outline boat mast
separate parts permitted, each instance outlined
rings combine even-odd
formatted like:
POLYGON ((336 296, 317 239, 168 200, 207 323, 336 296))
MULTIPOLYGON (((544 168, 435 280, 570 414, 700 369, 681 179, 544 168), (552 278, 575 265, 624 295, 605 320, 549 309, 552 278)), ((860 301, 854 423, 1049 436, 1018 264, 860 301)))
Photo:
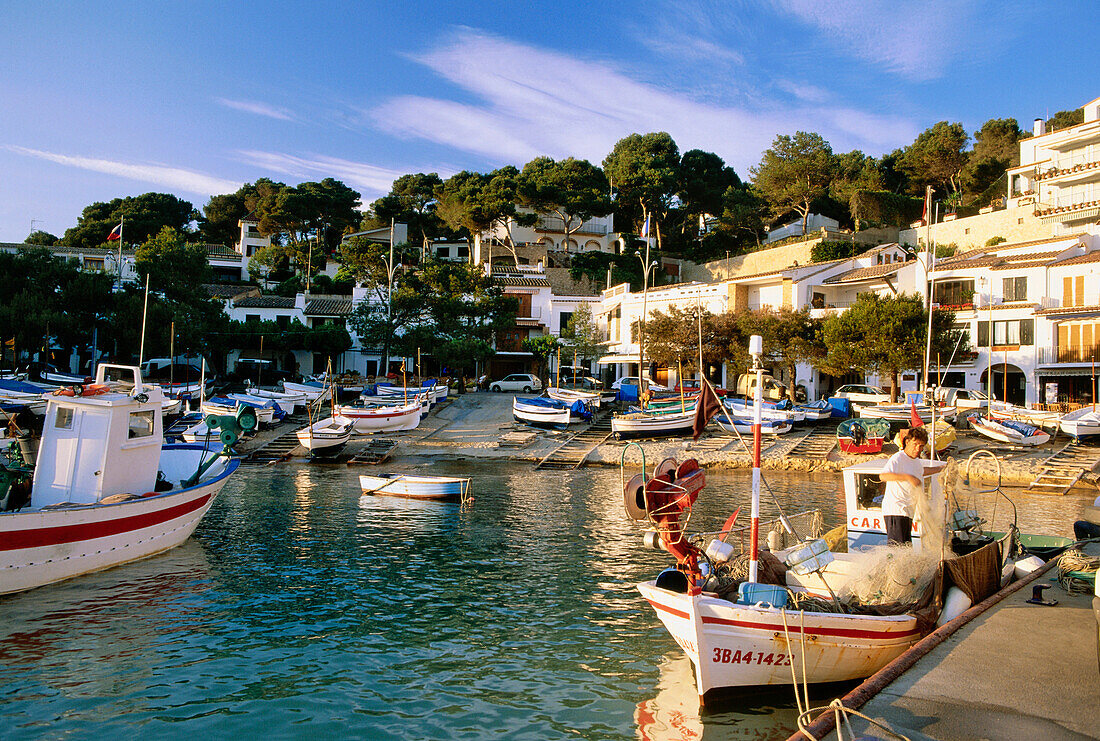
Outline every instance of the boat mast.
POLYGON ((141 337, 139 352, 139 367, 143 362, 144 346, 146 330, 146 325, 148 302, 150 273, 147 273, 144 300, 141 337))
POLYGON ((749 571, 748 582, 756 582, 758 574, 758 538, 759 532, 761 465, 762 382, 763 369, 761 364, 762 348, 762 336, 752 335, 749 342, 749 352, 753 359, 753 370, 756 375, 756 385, 754 395, 753 418, 753 466, 751 512, 751 530, 749 571))

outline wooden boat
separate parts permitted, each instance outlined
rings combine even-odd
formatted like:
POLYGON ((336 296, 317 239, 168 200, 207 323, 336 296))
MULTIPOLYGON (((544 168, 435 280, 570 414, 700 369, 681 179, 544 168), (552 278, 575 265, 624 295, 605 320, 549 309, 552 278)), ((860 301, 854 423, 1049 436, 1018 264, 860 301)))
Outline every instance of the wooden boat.
POLYGON ((289 411, 282 407, 273 399, 257 396, 250 393, 230 393, 225 396, 235 401, 239 404, 243 404, 251 407, 257 410, 258 415, 262 414, 266 415, 267 410, 271 410, 273 422, 281 422, 286 416, 289 411))
POLYGON ((823 399, 815 402, 795 405, 794 409, 801 412, 807 422, 817 422, 831 418, 833 411, 827 400, 823 399))
MULTIPOLYGON (((147 557, 178 546, 189 537, 239 463, 221 454, 213 455, 198 445, 164 445, 161 408, 164 393, 157 387, 143 384, 139 367, 102 364, 97 370, 96 383, 76 395, 50 395, 40 448, 34 461, 20 455, 0 459, 6 475, 0 497, 5 511, 0 512, 0 593, 18 592, 147 557), (126 384, 111 385, 107 378, 125 377, 126 384)), ((242 421, 254 425, 254 416, 247 414, 242 421)))
POLYGON ((379 495, 403 497, 415 499, 465 500, 468 495, 470 479, 468 478, 390 473, 376 476, 360 475, 360 482, 363 495, 379 495))
POLYGON ((984 417, 980 414, 972 414, 966 418, 973 429, 981 435, 999 442, 1015 445, 1034 446, 1046 443, 1050 440, 1050 434, 1037 427, 1013 420, 1001 420, 984 417))
POLYGON ((296 392, 277 391, 256 386, 249 386, 246 393, 251 396, 274 401, 280 408, 288 413, 293 413, 297 406, 305 407, 310 401, 304 393, 296 392))
POLYGON ((837 442, 842 452, 852 454, 873 454, 881 452, 883 446, 890 435, 890 424, 883 419, 873 419, 852 418, 839 423, 837 430, 837 442))
POLYGON ((549 398, 569 404, 580 401, 590 408, 595 409, 599 408, 604 402, 602 394, 597 391, 588 391, 556 387, 547 387, 546 394, 549 398))
POLYGON ((1059 422, 1062 415, 1060 412, 1035 410, 1005 402, 992 401, 989 406, 988 415, 999 420, 1011 420, 1018 421, 1053 432, 1059 430, 1059 422))
MULTIPOLYGON (((805 420, 805 413, 792 408, 788 409, 780 408, 775 402, 763 402, 761 412, 761 419, 781 421, 796 424, 805 420)), ((751 419, 753 414, 752 402, 739 398, 727 398, 722 401, 725 408, 733 415, 746 419, 751 419)))
POLYGON ((206 419, 202 419, 197 423, 187 428, 178 435, 184 441, 190 443, 204 444, 213 443, 221 444, 220 435, 220 431, 216 428, 212 428, 208 426, 206 419))
POLYGON ((421 423, 422 405, 418 400, 406 405, 384 406, 372 406, 359 403, 336 405, 334 414, 353 420, 355 433, 366 434, 385 431, 401 431, 414 429, 421 423))
POLYGON ((322 419, 313 424, 297 431, 296 436, 300 444, 310 452, 311 457, 331 457, 337 455, 345 446, 350 439, 354 426, 354 420, 344 417, 336 416, 322 419))
MULTIPOLYGON (((714 419, 722 430, 728 433, 753 434, 753 426, 751 420, 735 416, 729 419, 723 414, 719 413, 714 419)), ((769 435, 787 434, 792 428, 792 423, 778 420, 762 420, 761 427, 762 434, 769 435)))
POLYGON ((414 387, 393 386, 379 383, 375 387, 375 395, 382 397, 397 397, 401 399, 408 397, 426 395, 429 404, 437 404, 446 398, 448 394, 447 386, 436 384, 414 387))
POLYGON ((1100 411, 1094 411, 1093 406, 1085 406, 1061 416, 1059 426, 1062 431, 1077 440, 1094 437, 1100 435, 1100 411))
POLYGON ((696 411, 692 410, 685 413, 680 412, 660 415, 647 414, 643 412, 613 415, 611 423, 613 433, 617 438, 634 437, 669 437, 691 433, 693 426, 696 411))
POLYGON ((516 421, 540 427, 552 427, 562 429, 568 426, 572 418, 570 408, 563 402, 547 398, 532 398, 522 399, 516 396, 513 400, 513 416, 516 421))

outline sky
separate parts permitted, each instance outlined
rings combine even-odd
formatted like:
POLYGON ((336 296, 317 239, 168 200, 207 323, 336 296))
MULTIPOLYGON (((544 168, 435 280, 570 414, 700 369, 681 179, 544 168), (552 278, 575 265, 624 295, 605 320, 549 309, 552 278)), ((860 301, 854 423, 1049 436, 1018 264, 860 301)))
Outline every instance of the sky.
POLYGON ((173 193, 201 209, 210 197, 264 177, 291 184, 335 177, 361 193, 364 209, 402 174, 521 167, 536 156, 584 158, 599 164, 618 140, 634 132, 669 131, 681 149, 715 151, 746 180, 775 136, 803 130, 821 133, 838 153, 858 149, 875 157, 911 143, 920 132, 941 120, 961 122, 971 134, 990 118, 1014 117, 1029 131, 1033 120, 1100 98, 1095 40, 1100 36, 1100 6, 1094 2, 835 0, 638 0, 634 2, 455 1, 333 2, 326 0, 99 2, 0 0, 0 239, 21 243, 34 227, 61 236, 91 203, 153 191, 173 193))

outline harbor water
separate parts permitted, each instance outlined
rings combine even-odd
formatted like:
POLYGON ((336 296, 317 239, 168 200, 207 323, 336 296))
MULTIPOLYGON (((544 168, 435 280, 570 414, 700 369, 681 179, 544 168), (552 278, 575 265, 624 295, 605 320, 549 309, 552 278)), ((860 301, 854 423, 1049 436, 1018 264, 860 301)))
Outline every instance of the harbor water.
MULTIPOLYGON (((358 469, 300 464, 244 468, 226 487, 190 542, 159 557, 0 599, 0 716, 4 739, 217 737, 423 739, 567 739, 785 738, 794 728, 795 709, 785 693, 766 701, 741 702, 700 715, 691 666, 633 586, 671 563, 668 555, 642 548, 642 527, 624 518, 619 469, 594 467, 575 472, 535 471, 529 463, 400 462, 381 469, 473 477, 471 506, 359 495, 358 469)), ((789 512, 820 507, 829 525, 843 521, 840 475, 767 472, 765 481, 789 512)), ((747 521, 750 471, 712 471, 690 524, 692 530, 715 530, 738 505, 747 521)), ((1080 502, 1013 492, 1025 529, 1067 535, 1080 502)))

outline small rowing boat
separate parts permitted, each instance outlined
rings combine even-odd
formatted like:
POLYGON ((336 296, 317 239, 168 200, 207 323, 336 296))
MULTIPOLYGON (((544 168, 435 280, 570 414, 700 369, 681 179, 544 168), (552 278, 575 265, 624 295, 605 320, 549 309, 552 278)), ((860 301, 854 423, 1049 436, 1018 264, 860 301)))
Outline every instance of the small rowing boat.
POLYGON ((1032 446, 1044 444, 1050 440, 1050 434, 1037 427, 1013 420, 1001 420, 984 417, 980 414, 973 414, 966 418, 973 429, 980 434, 993 440, 1013 445, 1032 446))
POLYGON ((414 475, 398 473, 389 473, 376 476, 363 475, 359 477, 363 495, 379 495, 403 497, 414 499, 465 500, 468 496, 470 478, 414 475))

